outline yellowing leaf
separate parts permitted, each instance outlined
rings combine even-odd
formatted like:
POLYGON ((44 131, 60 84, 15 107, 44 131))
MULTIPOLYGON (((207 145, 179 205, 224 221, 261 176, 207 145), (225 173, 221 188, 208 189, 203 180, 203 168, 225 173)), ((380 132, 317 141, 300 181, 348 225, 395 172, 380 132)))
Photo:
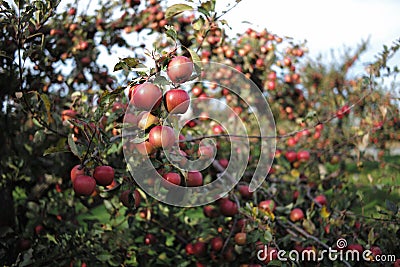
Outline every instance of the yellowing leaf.
POLYGON ((293 177, 297 177, 296 178, 300 176, 300 172, 296 169, 292 169, 290 173, 293 177))
POLYGON ((328 218, 330 215, 330 213, 327 209, 325 205, 323 206, 322 206, 320 214, 322 218, 328 218))

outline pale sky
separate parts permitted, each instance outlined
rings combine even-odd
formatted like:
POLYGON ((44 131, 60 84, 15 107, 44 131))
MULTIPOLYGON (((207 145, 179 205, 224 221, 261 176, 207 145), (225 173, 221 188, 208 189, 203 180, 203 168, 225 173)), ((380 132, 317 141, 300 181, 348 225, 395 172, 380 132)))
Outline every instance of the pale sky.
POLYGON ((261 28, 265 27, 269 30, 279 35, 284 35, 292 37, 296 40, 307 40, 311 55, 324 54, 329 54, 331 49, 337 50, 345 47, 356 47, 361 41, 370 38, 369 52, 365 57, 366 61, 372 59, 374 54, 382 49, 383 44, 389 45, 395 40, 400 38, 400 25, 399 21, 400 7, 400 1, 396 0, 337 0, 333 1, 315 0, 305 0, 301 1, 289 0, 243 0, 238 6, 225 15, 225 19, 230 22, 235 31, 241 32, 250 26, 240 22, 248 21, 261 28))

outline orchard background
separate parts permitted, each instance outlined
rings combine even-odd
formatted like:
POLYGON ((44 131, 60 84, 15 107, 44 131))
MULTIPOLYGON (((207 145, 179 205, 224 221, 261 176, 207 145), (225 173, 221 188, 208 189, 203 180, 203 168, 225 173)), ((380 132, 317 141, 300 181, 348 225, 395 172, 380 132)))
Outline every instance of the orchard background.
MULTIPOLYGON (((265 243, 271 249, 320 250, 335 246, 338 238, 344 238, 351 249, 370 249, 373 253, 400 256, 400 200, 399 154, 400 128, 398 98, 392 93, 399 89, 396 82, 385 86, 381 77, 395 78, 399 67, 387 65, 400 46, 399 39, 386 46, 361 76, 351 75, 351 69, 368 46, 366 42, 344 54, 335 62, 324 62, 324 58, 308 59, 305 44, 266 30, 256 31, 250 28, 232 39, 224 33, 229 26, 222 13, 215 13, 215 1, 168 6, 158 1, 131 0, 116 2, 103 1, 95 14, 90 16, 82 5, 72 4, 64 10, 57 9, 58 1, 36 1, 0 2, 1 41, 0 46, 1 147, 0 220, 0 263, 6 266, 261 266, 382 266, 378 263, 356 262, 280 262, 273 259, 262 262, 257 259, 257 252, 265 243), (209 62, 221 62, 242 72, 259 87, 268 102, 275 117, 277 148, 273 164, 263 185, 251 194, 248 190, 248 184, 257 165, 262 136, 250 139, 251 155, 244 175, 239 184, 224 198, 203 207, 183 208, 166 205, 145 194, 138 186, 128 170, 124 157, 121 130, 124 126, 124 115, 135 86, 147 81, 162 87, 172 83, 158 76, 176 56, 185 56, 195 63, 196 69, 209 62), (99 166, 111 166, 114 176, 112 184, 104 186, 99 184, 90 196, 78 195, 71 179, 71 169, 80 164, 88 176, 97 176, 93 171, 99 166), (116 48, 129 50, 130 58, 124 58, 112 69, 97 63, 101 50, 110 52, 116 48)), ((213 181, 221 174, 229 161, 229 142, 222 126, 204 116, 188 122, 181 132, 181 153, 194 158, 205 148, 198 144, 203 137, 213 135, 217 143, 217 155, 211 166, 201 172, 202 183, 213 181)), ((251 109, 239 97, 219 85, 230 78, 230 72, 215 72, 215 83, 189 83, 188 92, 191 98, 211 97, 228 103, 245 123, 251 135, 260 134, 253 122, 251 109)), ((175 172, 184 181, 188 175, 168 165, 160 148, 150 155, 160 173, 175 172)), ((144 142, 149 131, 156 126, 145 124, 144 142)), ((382 264, 389 266, 400 266, 398 261, 382 264)), ((130 122, 136 124, 141 120, 135 115, 130 122)), ((237 4, 233 1, 227 11, 237 4)))

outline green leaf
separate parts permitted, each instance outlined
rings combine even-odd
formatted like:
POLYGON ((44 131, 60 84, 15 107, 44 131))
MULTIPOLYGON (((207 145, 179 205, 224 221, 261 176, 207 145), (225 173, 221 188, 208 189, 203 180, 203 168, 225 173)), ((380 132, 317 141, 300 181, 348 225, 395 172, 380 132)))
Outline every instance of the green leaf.
POLYGON ((192 25, 194 30, 199 31, 203 26, 205 21, 203 17, 204 16, 200 16, 199 18, 194 21, 193 21, 192 25))
POLYGON ((114 72, 117 71, 124 69, 124 70, 128 70, 128 67, 126 63, 121 61, 119 62, 115 65, 113 70, 114 72))
POLYGON ((265 231, 263 237, 263 239, 267 242, 268 242, 272 241, 273 237, 271 232, 269 231, 265 231))
POLYGON ((75 143, 73 139, 72 134, 68 135, 68 144, 72 153, 76 156, 80 158, 81 156, 75 143))
POLYGON ((212 12, 215 11, 215 1, 209 1, 205 2, 201 4, 201 8, 208 12, 212 12))
POLYGON ((139 61, 137 59, 133 58, 125 58, 122 60, 129 68, 133 68, 136 67, 139 63, 139 61))
POLYGON ((165 15, 166 19, 168 19, 181 13, 185 11, 193 11, 193 7, 190 6, 185 4, 176 4, 167 8, 165 15))
POLYGON ((156 77, 154 80, 154 84, 161 85, 168 85, 171 83, 163 76, 159 76, 161 75, 157 76, 156 77))
POLYGON ((147 140, 149 136, 149 134, 144 135, 146 136, 141 137, 137 137, 131 140, 131 142, 135 143, 138 144, 136 143, 141 143, 147 140))
POLYGON ((368 242, 370 245, 374 244, 377 238, 374 233, 374 228, 371 228, 371 229, 368 234, 368 242))
POLYGON ((197 65, 201 66, 201 60, 197 53, 191 49, 189 48, 187 48, 187 49, 190 54, 192 60, 195 65, 197 65))
POLYGON ((56 244, 58 244, 58 243, 55 237, 53 236, 55 235, 52 235, 48 233, 47 232, 46 237, 47 239, 52 242, 56 244))
POLYGON ((51 103, 47 95, 45 94, 40 94, 40 97, 43 102, 45 106, 46 111, 49 123, 50 122, 53 120, 51 114, 51 103))
POLYGON ((174 235, 170 235, 166 237, 166 243, 165 241, 166 246, 170 247, 171 246, 174 244, 175 239, 174 235))
POLYGON ((176 30, 173 26, 169 25, 167 25, 165 26, 166 32, 165 31, 166 35, 175 41, 177 40, 177 34, 176 30))
POLYGON ((43 156, 44 156, 55 153, 65 152, 69 152, 65 145, 66 139, 67 138, 61 138, 58 142, 56 146, 53 146, 48 148, 44 151, 43 156))
POLYGON ((99 261, 104 262, 108 261, 113 258, 113 255, 109 254, 100 254, 102 255, 97 255, 96 257, 99 261))

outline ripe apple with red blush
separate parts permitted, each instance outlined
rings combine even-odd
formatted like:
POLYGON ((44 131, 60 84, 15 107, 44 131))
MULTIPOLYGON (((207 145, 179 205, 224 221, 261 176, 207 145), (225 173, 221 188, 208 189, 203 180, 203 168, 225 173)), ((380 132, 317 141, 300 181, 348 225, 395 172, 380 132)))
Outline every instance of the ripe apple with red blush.
POLYGON ((85 175, 85 171, 84 166, 83 166, 79 164, 77 165, 75 165, 71 170, 70 174, 70 178, 72 182, 73 184, 77 176, 84 175, 85 175))
POLYGON ((291 211, 290 215, 290 219, 292 222, 296 222, 301 220, 304 219, 304 212, 299 208, 295 208, 291 211))
POLYGON ((99 185, 104 186, 110 185, 113 181, 114 179, 115 173, 114 169, 110 166, 99 166, 95 168, 93 173, 93 177, 99 185))
POLYGON ((140 154, 144 156, 149 155, 155 152, 155 148, 149 141, 145 141, 140 143, 135 144, 135 148, 140 154))
POLYGON ((211 246, 211 248, 212 250, 217 252, 221 250, 223 246, 224 241, 221 236, 220 238, 219 236, 217 237, 212 238, 210 242, 211 246))
POLYGON ((171 127, 158 125, 152 128, 149 133, 149 142, 156 148, 161 148, 168 149, 172 147, 174 145, 175 141, 175 136, 174 131, 171 127))
POLYGON ((251 199, 253 196, 253 192, 250 192, 249 190, 249 186, 247 185, 238 185, 238 188, 239 192, 243 199, 251 199))
POLYGON ((96 187, 96 181, 93 177, 85 175, 81 175, 76 177, 73 183, 73 188, 75 192, 77 195, 90 196, 94 191, 96 187))
POLYGON ((220 214, 218 210, 212 205, 207 205, 203 207, 203 212, 206 217, 211 218, 215 218, 219 216, 220 214))
POLYGON ((315 197, 314 200, 315 202, 320 204, 321 205, 325 205, 327 204, 327 200, 325 196, 323 195, 319 195, 315 197))
POLYGON ((135 208, 139 207, 141 199, 141 196, 138 190, 136 188, 133 192, 133 195, 131 190, 128 189, 121 192, 120 199, 121 202, 125 207, 130 208, 135 207, 135 208))
POLYGON ((185 113, 188 109, 190 104, 190 98, 188 94, 185 90, 181 89, 172 89, 168 91, 167 91, 165 95, 164 96, 164 104, 168 112, 172 114, 181 114, 185 113))
POLYGON ((297 160, 297 153, 294 151, 287 151, 285 154, 286 159, 291 163, 297 160))
POLYGON ((207 244, 205 242, 197 241, 197 242, 193 244, 193 255, 195 255, 197 257, 201 257, 205 255, 206 251, 207 244))
POLYGON ((193 255, 194 253, 194 247, 192 243, 188 243, 185 247, 186 254, 189 255, 193 255))
POLYGON ((240 233, 236 233, 234 239, 236 244, 242 246, 246 244, 247 240, 247 234, 243 232, 238 232, 240 233))
POLYGON ((137 109, 150 111, 158 108, 161 103, 162 99, 162 92, 160 88, 152 83, 147 82, 137 86, 134 90, 131 96, 131 102, 137 109))
POLYGON ((349 244, 346 248, 347 252, 348 251, 354 250, 359 252, 361 256, 362 252, 363 254, 364 248, 363 249, 362 245, 354 243, 355 244, 349 244))
POLYGON ((180 185, 181 181, 181 177, 178 173, 172 172, 168 172, 170 173, 166 173, 161 177, 163 177, 162 184, 166 189, 169 189, 173 187, 173 185, 180 185))
POLYGON ((184 56, 177 56, 172 59, 169 63, 167 69, 167 74, 170 79, 173 83, 183 83, 187 81, 191 77, 193 70, 194 66, 192 61, 188 58, 184 56))
POLYGON ((214 147, 209 145, 200 145, 198 151, 198 155, 200 158, 201 159, 209 159, 213 157, 214 155, 214 147))
POLYGON ((219 159, 218 162, 225 170, 229 164, 229 160, 224 158, 223 159, 219 159))
POLYGON ((309 151, 303 150, 302 151, 298 151, 296 156, 298 161, 303 163, 308 161, 310 159, 310 155, 309 151))
POLYGON ((274 212, 276 208, 276 204, 274 200, 263 200, 265 201, 261 201, 258 206, 260 209, 271 212, 274 212))
POLYGON ((225 216, 230 217, 236 215, 238 212, 238 208, 237 204, 229 199, 225 198, 219 200, 220 212, 225 216))
POLYGON ((195 187, 203 185, 203 178, 202 173, 196 170, 192 170, 187 173, 186 185, 189 187, 195 187))
POLYGON ((144 242, 146 245, 150 245, 155 244, 157 240, 155 236, 153 235, 154 234, 148 233, 145 235, 144 242))
POLYGON ((203 92, 202 88, 198 86, 196 86, 191 89, 193 90, 191 90, 193 95, 197 97, 201 95, 203 92))

